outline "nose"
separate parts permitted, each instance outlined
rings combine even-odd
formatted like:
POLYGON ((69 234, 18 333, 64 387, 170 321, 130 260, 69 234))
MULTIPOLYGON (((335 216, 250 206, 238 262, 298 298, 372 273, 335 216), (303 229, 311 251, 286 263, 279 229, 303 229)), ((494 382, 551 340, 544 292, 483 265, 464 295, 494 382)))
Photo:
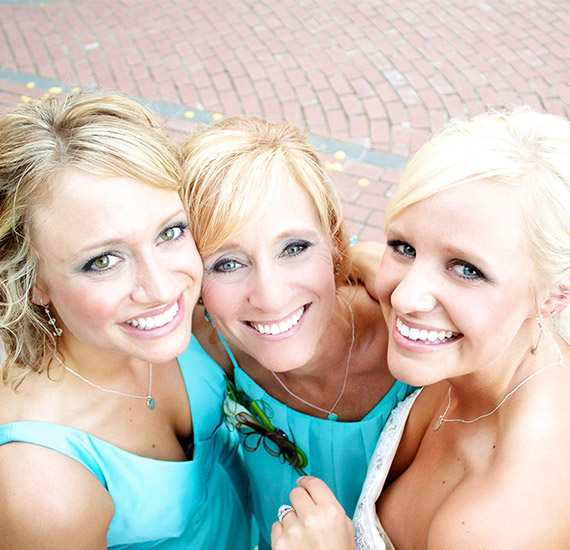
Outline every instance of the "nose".
POLYGON ((391 303, 393 308, 397 311, 403 314, 425 313, 433 310, 438 303, 437 294, 438 283, 437 278, 430 270, 428 266, 420 262, 416 259, 403 275, 391 295, 391 303))
POLYGON ((159 257, 153 254, 149 254, 138 261, 134 278, 134 286, 130 296, 134 301, 144 304, 164 304, 174 298, 175 290, 174 271, 164 256, 159 257))
POLYGON ((286 277, 284 272, 278 268, 259 264, 255 268, 249 284, 248 293, 248 302, 256 308, 266 313, 279 315, 283 313, 283 308, 288 304, 290 296, 289 290, 291 283, 290 278, 286 277))

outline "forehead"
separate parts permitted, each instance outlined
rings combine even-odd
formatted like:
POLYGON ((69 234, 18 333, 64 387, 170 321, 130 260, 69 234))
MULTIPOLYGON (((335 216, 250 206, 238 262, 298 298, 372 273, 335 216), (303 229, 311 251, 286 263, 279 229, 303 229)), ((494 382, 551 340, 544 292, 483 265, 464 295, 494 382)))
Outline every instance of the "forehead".
POLYGON ((93 239, 104 240, 145 225, 172 214, 182 206, 177 191, 156 188, 132 179, 121 177, 104 177, 73 169, 65 172, 53 183, 53 188, 49 198, 35 205, 31 218, 34 241, 42 243, 49 239, 63 242, 74 238, 78 241, 93 239))
POLYGON ((520 199, 518 189, 486 181, 480 181, 460 185, 435 194, 406 208, 388 227, 388 233, 404 231, 408 238, 454 248, 474 250, 496 257, 527 256, 526 240, 522 226, 520 199))

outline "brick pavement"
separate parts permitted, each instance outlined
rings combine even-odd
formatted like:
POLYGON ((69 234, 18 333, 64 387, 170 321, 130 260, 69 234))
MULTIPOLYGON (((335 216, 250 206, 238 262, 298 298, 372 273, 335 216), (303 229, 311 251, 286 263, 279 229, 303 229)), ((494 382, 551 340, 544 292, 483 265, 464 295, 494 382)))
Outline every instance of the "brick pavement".
POLYGON ((478 113, 492 106, 511 106, 523 103, 568 118, 570 101, 570 0, 411 0, 194 0, 0 0, 0 107, 35 97, 94 87, 122 90, 144 101, 164 116, 170 128, 179 136, 225 115, 254 114, 272 119, 291 118, 311 134, 344 197, 346 218, 360 238, 379 238, 383 207, 406 159, 450 116, 478 113))

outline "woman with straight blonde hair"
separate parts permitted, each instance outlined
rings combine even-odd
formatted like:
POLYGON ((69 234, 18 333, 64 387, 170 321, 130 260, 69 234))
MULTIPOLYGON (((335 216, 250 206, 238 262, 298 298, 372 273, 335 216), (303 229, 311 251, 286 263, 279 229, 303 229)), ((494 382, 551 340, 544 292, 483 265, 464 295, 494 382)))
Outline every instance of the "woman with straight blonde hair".
POLYGON ((389 328, 388 363, 392 375, 413 385, 425 386, 396 408, 377 443, 354 517, 356 540, 340 506, 322 480, 306 477, 290 495, 295 511, 274 525, 272 541, 274 550, 417 549, 462 550, 547 548, 563 550, 570 547, 570 470, 569 336, 570 266, 570 121, 522 107, 509 111, 488 112, 468 120, 454 120, 420 149, 408 165, 385 213, 386 247, 375 286, 389 328))
POLYGON ((195 333, 206 350, 228 372, 231 397, 225 409, 230 423, 240 432, 252 495, 253 509, 261 534, 260 549, 269 548, 271 524, 290 510, 286 498, 301 472, 324 477, 350 515, 354 509, 373 447, 392 408, 413 389, 392 378, 385 365, 387 334, 379 305, 360 283, 335 187, 304 134, 292 122, 273 123, 253 117, 227 119, 192 136, 185 145, 182 197, 192 214, 190 224, 205 266, 201 296, 211 324, 202 317, 195 319, 195 333))

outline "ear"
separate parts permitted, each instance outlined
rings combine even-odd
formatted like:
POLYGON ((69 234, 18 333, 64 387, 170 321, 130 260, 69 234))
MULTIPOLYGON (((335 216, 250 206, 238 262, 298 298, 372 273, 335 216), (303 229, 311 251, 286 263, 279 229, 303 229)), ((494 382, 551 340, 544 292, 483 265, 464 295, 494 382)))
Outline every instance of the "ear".
POLYGON ((553 291, 551 291, 548 297, 542 305, 541 309, 541 313, 544 318, 547 318, 560 313, 570 304, 570 281, 565 284, 558 285, 553 291))
POLYGON ((31 298, 31 302, 36 305, 43 306, 47 305, 51 302, 49 295, 40 282, 36 282, 32 287, 31 298))

